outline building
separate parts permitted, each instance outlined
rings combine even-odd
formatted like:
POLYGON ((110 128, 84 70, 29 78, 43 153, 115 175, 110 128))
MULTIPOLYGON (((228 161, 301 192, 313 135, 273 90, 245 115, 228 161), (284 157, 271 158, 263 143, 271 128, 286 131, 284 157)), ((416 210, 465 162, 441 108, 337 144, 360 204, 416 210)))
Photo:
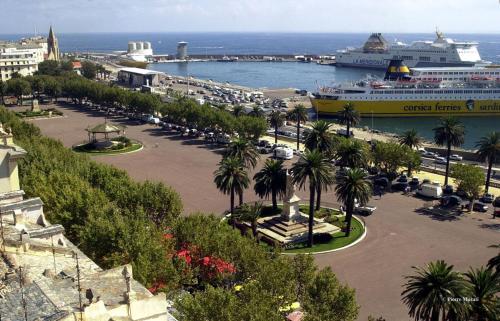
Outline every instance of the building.
POLYGON ((10 79, 15 72, 23 76, 31 75, 38 70, 38 66, 39 62, 43 61, 43 52, 41 47, 22 46, 17 44, 5 43, 0 45, 0 80, 5 81, 10 79))
POLYGON ((49 31, 49 35, 47 40, 48 48, 47 56, 47 60, 52 60, 59 61, 60 59, 60 54, 59 50, 58 41, 54 33, 52 26, 51 26, 49 31))
POLYGON ((149 58, 152 58, 153 54, 153 50, 150 42, 129 42, 128 44, 127 57, 132 60, 137 61, 143 62, 147 62, 149 58))
POLYGON ((177 48, 177 58, 181 60, 183 60, 187 59, 188 55, 187 50, 188 43, 186 42, 179 42, 177 48))
POLYGON ((13 144, 12 134, 0 124, 0 317, 4 320, 14 321, 31 320, 72 321, 76 320, 97 321, 111 320, 150 321, 176 321, 168 311, 168 304, 164 292, 155 296, 146 288, 133 278, 133 271, 130 265, 120 266, 110 270, 103 270, 82 252, 64 236, 64 228, 57 224, 53 225, 45 219, 41 198, 24 198, 24 191, 20 189, 18 176, 17 161, 25 155, 26 151, 13 144))
POLYGON ((118 73, 118 82, 131 87, 148 86, 159 86, 159 76, 164 73, 156 71, 147 69, 135 68, 122 68, 118 73))

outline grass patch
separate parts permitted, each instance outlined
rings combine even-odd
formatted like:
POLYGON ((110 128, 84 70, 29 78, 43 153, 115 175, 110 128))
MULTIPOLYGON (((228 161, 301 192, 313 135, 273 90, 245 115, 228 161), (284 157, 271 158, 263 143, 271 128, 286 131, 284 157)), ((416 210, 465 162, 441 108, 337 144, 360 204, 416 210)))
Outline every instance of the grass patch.
POLYGON ((51 109, 46 109, 38 111, 34 111, 28 110, 14 113, 19 117, 24 118, 46 117, 49 117, 50 113, 51 112, 52 112, 52 116, 62 116, 63 114, 62 112, 54 108, 49 108, 51 109))
POLYGON ((136 151, 142 148, 142 144, 133 142, 130 146, 129 146, 119 149, 114 149, 116 150, 111 149, 99 150, 94 148, 89 144, 79 145, 73 148, 74 152, 85 153, 95 155, 113 155, 131 152, 136 151))
MULTIPOLYGON (((351 227, 352 229, 349 237, 345 237, 345 232, 338 232, 334 234, 329 242, 320 244, 314 244, 312 248, 308 248, 306 242, 302 243, 294 244, 294 248, 285 250, 284 253, 308 253, 319 252, 337 249, 345 246, 350 244, 354 242, 360 238, 364 232, 364 228, 362 224, 357 220, 353 218, 351 227)), ((343 224, 343 219, 339 220, 339 224, 343 224)))

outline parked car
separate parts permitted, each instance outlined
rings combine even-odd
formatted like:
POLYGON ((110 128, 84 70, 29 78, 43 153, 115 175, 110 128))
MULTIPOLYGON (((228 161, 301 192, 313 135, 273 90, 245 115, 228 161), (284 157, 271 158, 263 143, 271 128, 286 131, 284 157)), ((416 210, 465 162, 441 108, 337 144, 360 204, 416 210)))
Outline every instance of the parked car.
POLYGON ((421 184, 417 190, 417 195, 430 198, 438 199, 443 196, 443 192, 441 186, 438 182, 435 182, 431 183, 421 184))
POLYGON ((451 185, 445 185, 443 189, 443 194, 445 195, 449 195, 453 194, 453 186, 451 185))
POLYGON ((400 176, 397 180, 398 183, 406 183, 408 182, 408 178, 407 176, 403 174, 403 175, 400 176))
POLYGON ((445 157, 441 157, 440 156, 436 157, 434 162, 438 164, 443 164, 444 166, 447 162, 447 161, 445 157))
POLYGON ((495 199, 494 195, 486 193, 480 198, 481 202, 486 203, 493 203, 493 202, 495 199))
POLYGON ((495 208, 493 213, 493 217, 500 217, 500 208, 495 208))
POLYGON ((293 153, 293 149, 288 147, 283 147, 279 146, 281 147, 276 147, 274 150, 274 156, 279 159, 283 159, 288 160, 292 159, 294 154, 293 153))
POLYGON ((374 185, 379 186, 385 187, 389 186, 390 181, 389 180, 387 177, 379 177, 374 180, 374 185))
POLYGON ((457 154, 453 154, 451 155, 450 155, 449 159, 451 160, 458 161, 462 161, 463 159, 463 157, 457 154))
POLYGON ((500 207, 500 197, 496 197, 494 201, 493 202, 493 206, 496 207, 500 207))
POLYGON ((364 205, 366 206, 359 206, 355 208, 355 213, 361 215, 365 216, 369 216, 369 215, 373 214, 376 209, 376 207, 374 206, 364 205))
POLYGON ((428 151, 424 151, 422 155, 424 157, 431 158, 435 158, 437 154, 433 152, 428 151))
POLYGON ((420 182, 418 177, 412 177, 411 181, 409 183, 410 186, 417 186, 421 183, 420 182))
MULTIPOLYGON (((473 203, 473 211, 482 212, 487 212, 488 210, 488 206, 481 202, 477 201, 473 203)), ((467 202, 463 204, 464 206, 464 208, 468 209, 470 206, 470 202, 467 202)))
POLYGON ((449 195, 451 196, 446 196, 441 199, 441 205, 447 207, 453 207, 460 206, 463 202, 462 198, 458 197, 460 196, 453 195, 449 195))

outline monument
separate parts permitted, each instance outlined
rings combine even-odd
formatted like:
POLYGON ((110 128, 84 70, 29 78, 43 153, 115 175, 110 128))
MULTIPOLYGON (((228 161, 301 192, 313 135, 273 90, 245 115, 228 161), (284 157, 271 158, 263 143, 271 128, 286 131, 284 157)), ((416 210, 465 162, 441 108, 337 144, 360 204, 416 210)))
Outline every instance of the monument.
MULTIPOLYGON (((265 239, 285 245, 288 244, 302 242, 306 240, 308 235, 308 216, 300 211, 300 199, 296 194, 296 187, 293 182, 292 176, 287 171, 286 180, 286 190, 283 201, 283 208, 281 214, 269 217, 264 217, 259 219, 257 229, 258 233, 265 239)), ((332 234, 341 230, 338 227, 314 218, 313 234, 322 233, 328 233, 332 234)))
POLYGON ((38 100, 36 99, 32 99, 31 106, 31 112, 39 112, 41 111, 38 100))

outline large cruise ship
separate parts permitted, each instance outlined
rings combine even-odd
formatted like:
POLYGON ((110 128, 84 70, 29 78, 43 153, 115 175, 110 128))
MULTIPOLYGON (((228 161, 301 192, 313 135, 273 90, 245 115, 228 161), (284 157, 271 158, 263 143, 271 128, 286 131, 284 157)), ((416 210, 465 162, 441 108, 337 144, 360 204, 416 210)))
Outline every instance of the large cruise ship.
POLYGON ((320 87, 318 91, 311 96, 312 105, 319 114, 334 114, 343 109, 347 102, 351 102, 362 117, 389 117, 457 115, 462 116, 500 116, 500 66, 466 67, 431 67, 410 69, 400 60, 391 60, 383 80, 371 77, 352 83, 347 83, 331 87, 320 87))
POLYGON ((445 38, 441 32, 437 31, 435 41, 417 41, 410 44, 406 44, 401 42, 390 43, 379 33, 373 33, 361 48, 348 48, 343 50, 339 50, 336 55, 336 62, 337 66, 342 66, 385 69, 390 59, 403 59, 409 67, 436 67, 469 66, 484 65, 490 63, 482 60, 477 48, 478 42, 457 42, 449 38, 445 38))

